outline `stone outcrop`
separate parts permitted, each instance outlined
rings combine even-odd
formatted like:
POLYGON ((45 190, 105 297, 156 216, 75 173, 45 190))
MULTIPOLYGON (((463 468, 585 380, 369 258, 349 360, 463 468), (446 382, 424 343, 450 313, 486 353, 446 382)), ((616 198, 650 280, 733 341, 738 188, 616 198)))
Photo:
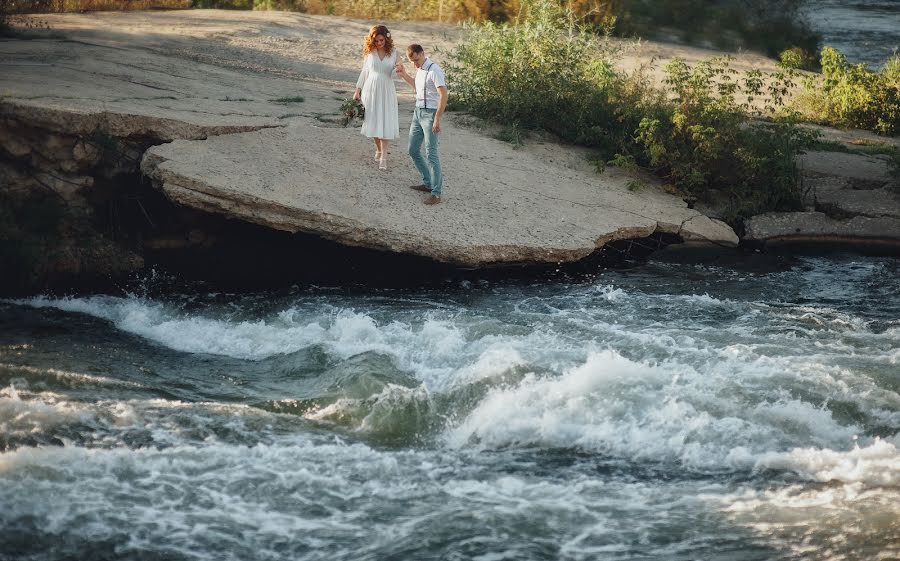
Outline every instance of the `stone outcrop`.
MULTIPOLYGON (((283 13, 200 11, 48 15, 55 35, 23 41, 0 41, 0 197, 14 205, 51 202, 62 215, 54 230, 57 241, 35 241, 47 272, 117 274, 140 268, 147 251, 215 245, 216 233, 205 230, 204 216, 261 226, 270 231, 308 234, 345 245, 419 257, 458 267, 575 262, 619 240, 667 235, 692 244, 735 246, 739 239, 727 225, 702 214, 663 190, 656 178, 632 176, 613 168, 597 175, 584 150, 532 139, 521 149, 496 139, 462 115, 447 115, 441 149, 446 181, 444 203, 432 208, 422 204, 422 195, 407 188, 419 179, 405 154, 405 135, 391 145, 387 172, 378 171, 371 159, 372 143, 341 123, 340 103, 351 95, 359 64, 359 42, 367 27, 366 22, 283 13), (121 201, 135 201, 132 215, 122 219, 115 206, 121 201), (137 220, 150 226, 123 232, 118 227, 137 220), (168 200, 151 213, 143 206, 168 200)), ((883 160, 810 155, 804 163, 815 185, 812 221, 798 229, 798 218, 758 217, 747 223, 748 239, 763 243, 805 235, 895 239, 896 197, 883 160)), ((460 30, 449 26, 410 23, 394 26, 395 42, 451 48, 460 30)), ((401 130, 406 128, 413 103, 412 93, 400 82, 401 130)), ((39 240, 43 234, 20 224, 0 225, 14 234, 39 240)))
POLYGON ((686 203, 651 186, 637 193, 627 190, 628 177, 613 172, 599 177, 595 172, 572 169, 465 129, 452 129, 442 146, 446 182, 444 202, 436 207, 424 206, 422 195, 407 188, 418 180, 404 153, 392 153, 387 173, 378 171, 371 160, 369 145, 355 130, 320 126, 314 119, 295 119, 289 127, 213 137, 204 141, 178 141, 149 149, 141 169, 173 202, 286 231, 312 233, 344 244, 417 255, 463 267, 521 263, 559 263, 579 260, 611 240, 645 237, 656 232, 672 233, 687 239, 736 246, 737 238, 729 227, 687 208, 686 203))
MULTIPOLYGON (((50 196, 63 210, 58 242, 49 254, 81 257, 58 259, 44 268, 67 269, 73 274, 138 268, 145 250, 207 244, 211 237, 194 224, 182 223, 183 231, 132 232, 122 237, 106 217, 122 197, 141 201, 154 186, 178 207, 287 232, 303 232, 347 245, 417 256, 456 266, 477 267, 501 264, 552 264, 580 260, 611 241, 669 232, 683 239, 733 246, 738 242, 731 228, 688 208, 681 200, 663 192, 651 177, 637 193, 626 187, 635 179, 613 170, 598 176, 582 152, 560 145, 533 143, 522 151, 484 134, 456 117, 449 117, 441 146, 446 178, 445 203, 432 208, 421 205, 421 195, 407 188, 418 179, 405 154, 405 138, 392 145, 388 173, 375 170, 370 157, 371 143, 340 122, 340 102, 351 95, 359 61, 358 40, 349 41, 341 27, 366 28, 363 23, 298 15, 200 11, 182 12, 51 16, 51 25, 62 36, 0 43, 4 71, 0 77, 0 145, 6 194, 50 196), (291 50, 319 36, 320 47, 291 50), (321 34, 336 22, 331 39, 321 34), (295 29, 269 19, 289 20, 295 29)), ((397 30, 397 41, 423 40, 444 31, 413 25, 410 31, 397 30)), ((400 89, 403 120, 411 114, 412 92, 400 89)), ((160 221, 146 212, 148 223, 160 221)), ((141 206, 134 216, 143 221, 141 206)))
POLYGON ((887 157, 835 152, 812 152, 802 157, 801 166, 810 189, 807 196, 809 211, 798 213, 769 213, 754 217, 745 223, 744 241, 768 244, 817 243, 825 246, 835 243, 847 243, 880 247, 900 251, 900 183, 890 173, 887 157))

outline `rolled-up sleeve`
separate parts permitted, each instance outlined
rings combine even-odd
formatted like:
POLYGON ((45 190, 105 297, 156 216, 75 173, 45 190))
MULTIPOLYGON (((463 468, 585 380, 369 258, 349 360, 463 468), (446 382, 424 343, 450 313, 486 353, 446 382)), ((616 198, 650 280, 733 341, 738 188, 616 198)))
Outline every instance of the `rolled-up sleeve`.
POLYGON ((445 76, 442 69, 438 65, 434 65, 434 68, 431 69, 431 77, 434 84, 435 88, 446 87, 445 76))

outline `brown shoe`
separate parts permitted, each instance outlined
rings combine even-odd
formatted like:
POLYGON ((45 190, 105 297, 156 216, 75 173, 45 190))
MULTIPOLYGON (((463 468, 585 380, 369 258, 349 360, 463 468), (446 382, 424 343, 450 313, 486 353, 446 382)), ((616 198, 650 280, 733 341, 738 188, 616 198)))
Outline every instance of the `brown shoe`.
POLYGON ((431 188, 423 184, 418 184, 420 185, 416 185, 410 186, 410 188, 417 191, 430 193, 431 192, 431 188))
POLYGON ((429 205, 435 205, 440 203, 441 201, 441 197, 432 195, 425 199, 424 204, 429 205))

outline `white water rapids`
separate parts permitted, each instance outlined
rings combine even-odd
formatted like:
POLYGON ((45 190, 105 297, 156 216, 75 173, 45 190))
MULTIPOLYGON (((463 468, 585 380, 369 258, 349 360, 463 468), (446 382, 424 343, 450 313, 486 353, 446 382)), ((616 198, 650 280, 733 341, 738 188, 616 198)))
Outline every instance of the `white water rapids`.
POLYGON ((101 295, 63 298, 43 296, 0 302, 0 559, 740 559, 900 559, 900 261, 888 258, 804 258, 770 271, 656 263, 573 283, 477 283, 443 289, 362 291, 299 289, 277 294, 101 295))

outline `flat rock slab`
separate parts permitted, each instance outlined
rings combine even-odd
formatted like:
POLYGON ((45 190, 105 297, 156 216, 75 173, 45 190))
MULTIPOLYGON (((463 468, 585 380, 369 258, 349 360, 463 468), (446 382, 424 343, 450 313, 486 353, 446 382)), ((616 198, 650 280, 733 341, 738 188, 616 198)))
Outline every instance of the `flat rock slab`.
POLYGON ((858 154, 835 152, 812 151, 801 156, 798 161, 800 167, 807 175, 822 175, 887 183, 891 178, 885 156, 870 156, 858 154))
MULTIPOLYGON (((551 263, 578 260, 612 240, 669 232, 688 240, 735 246, 738 238, 729 227, 688 208, 682 200, 664 192, 656 179, 631 177, 613 168, 597 175, 583 150, 532 139, 519 151, 460 116, 447 115, 440 150, 446 179, 444 203, 432 208, 422 204, 423 195, 407 188, 420 181, 406 154, 405 134, 413 104, 413 91, 399 81, 402 138, 392 144, 388 172, 378 172, 371 158, 374 146, 354 129, 337 125, 342 98, 350 98, 361 61, 361 43, 369 22, 282 12, 176 11, 47 15, 53 34, 26 41, 0 41, 0 124, 11 132, 33 127, 79 138, 99 134, 159 143, 144 155, 141 168, 175 203, 285 231, 311 233, 345 244, 418 255, 461 266, 519 263, 551 263), (638 178, 645 185, 636 191, 627 189, 638 178)), ((398 45, 422 42, 439 63, 463 33, 459 27, 431 23, 393 22, 390 27, 398 45)), ((22 149, 12 141, 2 144, 10 154, 22 149)))
MULTIPOLYGON (((311 233, 349 245, 412 254, 459 266, 474 267, 496 264, 569 262, 583 258, 610 240, 643 237, 659 231, 681 235, 685 239, 735 246, 738 238, 728 226, 687 208, 684 202, 651 185, 635 193, 627 189, 629 178, 613 171, 603 175, 574 169, 546 154, 521 150, 468 129, 446 125, 441 148, 445 182, 443 203, 435 206, 423 205, 424 195, 408 187, 420 181, 407 155, 405 138, 392 145, 388 172, 378 170, 372 157, 372 144, 353 128, 336 127, 300 117, 286 127, 219 136, 200 141, 178 141, 149 149, 141 168, 173 200, 184 205, 286 231, 311 233)), ((402 112, 401 129, 408 125, 409 116, 402 112)))
POLYGON ((762 241, 769 244, 811 242, 850 242, 864 245, 868 243, 882 245, 900 246, 900 219, 889 217, 878 217, 858 216, 847 219, 836 219, 820 212, 804 212, 800 213, 768 213, 754 217, 745 224, 746 231, 744 241, 762 241))
POLYGON ((744 240, 769 244, 809 242, 825 243, 838 242, 900 246, 900 190, 891 175, 885 157, 829 152, 811 152, 803 156, 801 164, 812 188, 812 202, 818 211, 797 213, 769 213, 753 217, 745 223, 744 240))

